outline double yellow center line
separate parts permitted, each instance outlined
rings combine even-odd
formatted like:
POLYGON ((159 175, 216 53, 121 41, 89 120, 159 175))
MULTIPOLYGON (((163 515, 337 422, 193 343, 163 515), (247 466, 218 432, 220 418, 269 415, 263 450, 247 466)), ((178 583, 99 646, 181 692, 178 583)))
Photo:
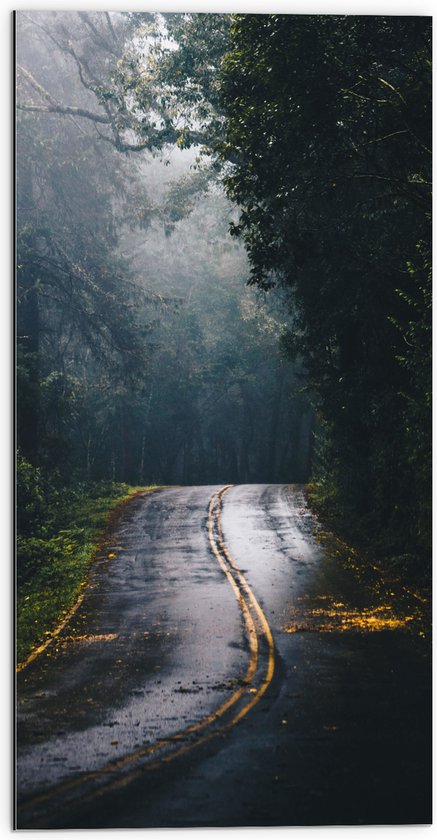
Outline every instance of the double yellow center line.
MULTIPOLYGON (((245 704, 231 721, 229 725, 236 723, 256 704, 267 689, 273 677, 275 660, 274 655, 274 644, 272 634, 266 617, 258 601, 243 574, 233 560, 224 542, 221 520, 221 512, 224 496, 230 490, 232 485, 228 485, 219 490, 212 498, 209 506, 208 525, 208 535, 211 548, 233 589, 242 612, 249 642, 250 656, 248 668, 244 681, 248 687, 252 684, 258 686, 250 689, 252 693, 250 702, 245 704), (265 649, 263 663, 261 655, 260 644, 263 640, 265 649)), ((239 698, 235 696, 234 703, 239 698)))
POLYGON ((52 788, 24 803, 20 809, 22 816, 31 820, 33 828, 43 823, 47 811, 74 810, 75 803, 80 799, 81 804, 98 796, 123 787, 141 776, 144 771, 158 768, 198 746, 206 743, 236 724, 256 705, 267 689, 273 677, 275 660, 273 637, 265 615, 243 574, 233 560, 224 542, 221 520, 221 513, 224 497, 233 485, 225 485, 212 496, 208 511, 208 538, 211 549, 233 590, 241 611, 249 647, 249 659, 245 675, 238 681, 239 687, 215 711, 198 722, 171 736, 157 741, 117 760, 112 761, 98 770, 82 774, 76 778, 52 788))

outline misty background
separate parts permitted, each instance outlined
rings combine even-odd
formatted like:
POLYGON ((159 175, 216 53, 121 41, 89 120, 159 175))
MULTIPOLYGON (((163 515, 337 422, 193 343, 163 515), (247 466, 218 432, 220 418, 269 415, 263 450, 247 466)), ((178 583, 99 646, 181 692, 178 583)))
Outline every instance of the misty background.
POLYGON ((101 481, 133 485, 259 482, 308 482, 309 500, 327 523, 364 549, 392 559, 400 569, 429 569, 431 513, 431 19, 419 16, 98 12, 18 12, 16 20, 16 234, 18 491, 25 534, 46 533, 54 504, 56 527, 65 527, 56 495, 82 491, 101 481))
POLYGON ((247 286, 248 266, 244 246, 229 235, 229 222, 238 218, 207 158, 201 156, 198 147, 122 154, 106 140, 99 123, 82 118, 80 111, 95 107, 89 86, 104 83, 129 24, 119 15, 111 15, 112 26, 121 28, 115 40, 103 15, 81 17, 81 13, 20 13, 17 22, 18 94, 55 110, 47 112, 18 110, 17 131, 18 323, 18 442, 20 453, 68 478, 123 480, 132 483, 199 483, 308 480, 313 416, 305 398, 298 367, 281 352, 279 339, 287 330, 287 316, 277 302, 247 286), (56 104, 68 102, 77 112, 61 116, 56 110, 56 104))

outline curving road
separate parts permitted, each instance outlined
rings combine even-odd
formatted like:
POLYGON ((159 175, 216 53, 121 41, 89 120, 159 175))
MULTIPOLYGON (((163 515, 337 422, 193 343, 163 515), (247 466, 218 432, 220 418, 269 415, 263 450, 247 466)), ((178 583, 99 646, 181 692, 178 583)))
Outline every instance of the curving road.
POLYGON ((17 827, 22 828, 66 828, 427 823, 431 821, 429 655, 416 629, 410 604, 380 584, 361 580, 318 543, 318 525, 307 507, 303 487, 280 485, 244 485, 233 487, 204 486, 166 489, 136 497, 127 507, 95 563, 83 602, 64 628, 38 657, 17 675, 17 827))

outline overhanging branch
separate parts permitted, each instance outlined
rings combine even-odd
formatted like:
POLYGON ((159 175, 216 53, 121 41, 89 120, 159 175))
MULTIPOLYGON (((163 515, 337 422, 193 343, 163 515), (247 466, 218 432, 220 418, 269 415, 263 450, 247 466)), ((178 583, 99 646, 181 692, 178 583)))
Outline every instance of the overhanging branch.
POLYGON ((71 106, 52 105, 44 106, 37 105, 26 103, 17 103, 17 109, 19 110, 31 112, 50 113, 58 114, 64 116, 71 115, 77 117, 81 117, 92 121, 96 123, 109 125, 111 122, 109 118, 94 113, 82 108, 71 106))

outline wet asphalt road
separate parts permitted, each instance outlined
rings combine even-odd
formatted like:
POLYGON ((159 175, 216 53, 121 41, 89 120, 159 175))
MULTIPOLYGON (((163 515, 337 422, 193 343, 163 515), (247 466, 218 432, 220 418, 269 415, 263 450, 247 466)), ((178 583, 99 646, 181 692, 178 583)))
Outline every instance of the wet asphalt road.
POLYGON ((17 778, 18 828, 91 828, 412 824, 431 823, 430 648, 418 634, 406 608, 381 586, 367 586, 318 544, 316 523, 306 505, 303 488, 280 485, 241 485, 231 488, 220 498, 216 486, 166 489, 134 499, 125 509, 112 536, 95 563, 84 602, 56 640, 18 675, 17 778), (215 513, 208 508, 212 497, 217 499, 215 513))

